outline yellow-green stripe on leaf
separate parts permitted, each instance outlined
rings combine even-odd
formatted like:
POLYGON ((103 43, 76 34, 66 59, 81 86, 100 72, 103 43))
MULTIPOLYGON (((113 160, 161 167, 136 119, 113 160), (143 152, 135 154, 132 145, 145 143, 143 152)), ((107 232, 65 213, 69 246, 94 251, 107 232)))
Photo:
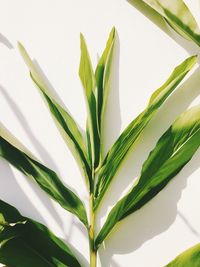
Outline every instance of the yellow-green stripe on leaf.
POLYGON ((82 34, 80 35, 81 49, 81 56, 79 70, 79 75, 84 89, 86 101, 87 112, 88 116, 87 120, 88 142, 88 148, 90 148, 89 153, 89 158, 93 159, 92 160, 92 165, 94 168, 98 167, 99 162, 100 158, 100 137, 98 128, 97 117, 97 111, 96 109, 97 105, 95 96, 95 92, 96 84, 95 77, 90 58, 87 48, 85 40, 82 34))
POLYGON ((97 87, 96 97, 97 99, 97 108, 98 124, 100 135, 101 133, 102 121, 106 103, 110 82, 110 77, 111 67, 113 55, 113 51, 115 39, 115 28, 113 28, 110 33, 106 46, 106 47, 98 63, 95 71, 95 75, 97 87))

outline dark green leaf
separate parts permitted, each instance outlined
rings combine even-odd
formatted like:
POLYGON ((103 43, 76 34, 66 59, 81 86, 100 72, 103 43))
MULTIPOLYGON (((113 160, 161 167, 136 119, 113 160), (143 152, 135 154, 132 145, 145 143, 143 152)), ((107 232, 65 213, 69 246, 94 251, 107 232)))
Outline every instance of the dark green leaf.
POLYGON ((64 208, 74 214, 87 226, 87 218, 85 209, 83 204, 81 201, 72 191, 65 187, 55 172, 48 168, 43 165, 30 154, 27 150, 23 148, 21 144, 12 137, 10 133, 2 127, 0 129, 0 157, 3 157, 5 159, 19 170, 28 177, 33 178, 46 193, 48 194, 64 208))
POLYGON ((37 222, 22 216, 15 208, 0 200, 0 262, 9 266, 16 267, 77 267, 82 267, 78 261, 73 253, 67 245, 65 244, 43 225, 37 222))
POLYGON ((19 49, 24 60, 28 67, 30 71, 30 75, 32 79, 44 97, 47 103, 51 113, 55 121, 57 126, 61 133, 65 141, 71 150, 74 156, 80 163, 84 171, 85 176, 87 180, 87 183, 91 181, 91 169, 87 151, 84 142, 83 138, 73 118, 69 114, 68 112, 61 107, 53 97, 47 85, 35 66, 31 59, 22 45, 19 42, 19 49))
POLYGON ((87 108, 88 117, 87 121, 89 137, 88 141, 89 145, 87 146, 91 148, 89 152, 91 155, 92 160, 92 164, 94 168, 98 167, 99 162, 100 158, 100 137, 98 128, 97 117, 97 111, 96 109, 97 105, 94 90, 95 92, 96 84, 95 77, 91 63, 85 40, 82 34, 80 35, 81 47, 81 57, 80 61, 79 74, 84 90, 86 98, 87 108))
POLYGON ((135 119, 134 119, 122 133, 112 147, 108 153, 99 172, 99 176, 98 181, 96 187, 95 198, 96 196, 95 205, 96 209, 113 178, 115 174, 119 168, 124 158, 134 143, 140 135, 143 130, 155 114, 158 109, 163 103, 170 94, 175 90, 178 85, 195 64, 197 59, 196 57, 190 57, 181 64, 175 68, 171 75, 165 83, 158 89, 153 93, 151 97, 148 105, 146 109, 135 119))
POLYGON ((187 250, 174 259, 172 262, 165 266, 166 267, 199 267, 200 259, 200 244, 198 244, 187 250))
POLYGON ((128 194, 123 197, 114 207, 109 214, 103 227, 97 237, 96 242, 96 246, 98 247, 116 224, 118 222, 144 205, 162 190, 174 176, 176 176, 192 157, 199 147, 200 145, 200 106, 196 106, 183 113, 162 136, 149 156, 143 165, 140 177, 136 182, 128 194))
POLYGON ((183 0, 175 0, 171 1, 161 0, 140 0, 150 6, 152 8, 163 17, 165 18, 165 19, 169 24, 172 28, 185 38, 186 38, 193 41, 199 46, 200 46, 200 30, 197 23, 195 19, 186 5, 183 0))

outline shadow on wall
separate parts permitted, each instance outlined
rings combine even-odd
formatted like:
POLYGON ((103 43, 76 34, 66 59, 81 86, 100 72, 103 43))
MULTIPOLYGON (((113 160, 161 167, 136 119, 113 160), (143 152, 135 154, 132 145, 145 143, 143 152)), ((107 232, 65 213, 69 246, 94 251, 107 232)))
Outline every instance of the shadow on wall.
POLYGON ((181 211, 178 211, 177 213, 182 220, 185 224, 190 230, 192 234, 200 240, 200 234, 193 226, 181 211))
POLYGON ((10 42, 4 35, 0 33, 0 43, 1 43, 7 47, 7 48, 12 49, 14 48, 12 44, 10 42))
POLYGON ((44 219, 32 203, 25 194, 18 184, 10 167, 6 161, 2 159, 0 159, 0 173, 1 173, 0 177, 1 181, 0 194, 0 198, 4 201, 5 201, 14 206, 17 208, 19 207, 22 214, 23 215, 25 215, 25 209, 23 212, 23 207, 20 203, 26 203, 26 205, 31 211, 32 216, 38 219, 41 223, 45 223, 44 219))

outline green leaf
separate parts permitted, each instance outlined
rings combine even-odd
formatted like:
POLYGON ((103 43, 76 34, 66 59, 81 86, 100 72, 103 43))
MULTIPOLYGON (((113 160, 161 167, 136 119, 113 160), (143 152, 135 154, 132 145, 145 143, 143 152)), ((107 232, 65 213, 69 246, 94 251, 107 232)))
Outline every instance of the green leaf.
POLYGON ((159 140, 155 147, 143 165, 140 177, 136 182, 128 194, 123 197, 114 207, 109 214, 103 227, 97 237, 96 242, 96 246, 98 247, 116 224, 118 222, 130 214, 141 208, 164 188, 172 178, 178 174, 181 170, 190 160, 199 147, 200 145, 200 106, 196 106, 183 113, 164 134, 159 140))
POLYGON ((108 187, 126 155, 141 133, 146 126, 159 108, 170 94, 175 90, 178 85, 195 64, 197 60, 196 56, 187 58, 183 63, 176 67, 166 82, 158 89, 153 93, 151 97, 148 105, 146 109, 135 119, 134 119, 122 133, 112 147, 108 153, 105 159, 99 172, 98 183, 97 181, 95 196, 96 197, 95 204, 95 209, 97 208, 100 202, 108 187))
POLYGON ((81 47, 81 57, 80 61, 79 74, 84 90, 86 98, 87 109, 88 117, 87 122, 89 137, 88 141, 89 145, 87 146, 91 148, 91 151, 89 151, 89 154, 91 154, 92 161, 92 165, 96 168, 97 168, 99 163, 100 157, 100 137, 98 128, 97 117, 97 111, 96 109, 97 105, 95 96, 95 92, 96 84, 95 77, 91 63, 85 40, 82 34, 80 35, 81 47))
POLYGON ((109 88, 110 82, 110 76, 112 60, 113 55, 113 51, 115 39, 115 28, 113 27, 111 31, 107 42, 106 47, 100 59, 96 68, 95 75, 97 87, 96 97, 97 99, 97 108, 98 126, 100 134, 101 136, 102 121, 106 103, 109 88))
POLYGON ((199 46, 200 46, 200 29, 195 19, 186 5, 183 0, 175 0, 171 1, 161 0, 143 0, 141 1, 145 3, 152 8, 164 18, 175 31, 179 33, 183 37, 193 41, 194 42, 199 46))
POLYGON ((172 262, 165 266, 166 267, 199 267, 200 257, 200 244, 198 244, 190 248, 175 258, 172 262))
POLYGON ((82 267, 78 261, 73 253, 67 245, 65 244, 43 225, 39 223, 28 218, 22 216, 15 208, 4 202, 0 199, 0 217, 4 219, 3 226, 0 230, 0 262, 9 266, 16 267, 62 267, 66 266, 71 267, 82 267))
POLYGON ((79 198, 69 189, 65 187, 55 172, 41 164, 38 160, 33 157, 30 152, 27 152, 20 143, 13 138, 9 132, 1 127, 0 130, 0 157, 2 157, 28 177, 33 178, 44 191, 52 198, 60 204, 63 208, 76 215, 85 225, 87 228, 87 218, 85 209, 83 204, 79 198))
POLYGON ((30 75, 32 79, 43 96, 55 121, 57 126, 63 137, 65 141, 71 150, 74 156, 79 162, 84 172, 86 179, 87 183, 91 181, 91 169, 87 151, 85 146, 83 137, 80 132, 76 123, 67 111, 59 104, 57 102, 53 97, 47 85, 35 66, 33 61, 32 61, 24 47, 19 43, 19 49, 22 56, 30 71, 30 75))

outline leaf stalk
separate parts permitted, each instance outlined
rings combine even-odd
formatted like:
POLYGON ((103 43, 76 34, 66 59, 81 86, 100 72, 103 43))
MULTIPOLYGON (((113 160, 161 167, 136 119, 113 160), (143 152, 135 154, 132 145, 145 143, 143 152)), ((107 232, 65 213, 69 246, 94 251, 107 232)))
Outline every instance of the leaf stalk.
POLYGON ((90 267, 96 267, 97 265, 97 251, 95 247, 95 214, 93 209, 93 205, 94 201, 93 193, 91 193, 90 196, 90 221, 89 234, 89 238, 90 254, 90 267))

